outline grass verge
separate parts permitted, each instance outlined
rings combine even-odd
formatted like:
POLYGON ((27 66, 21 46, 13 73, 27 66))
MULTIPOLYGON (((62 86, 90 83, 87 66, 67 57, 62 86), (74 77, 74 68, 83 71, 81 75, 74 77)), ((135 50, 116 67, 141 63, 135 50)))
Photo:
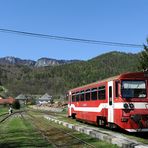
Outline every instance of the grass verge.
MULTIPOLYGON (((41 121, 41 122, 45 123, 43 124, 48 126, 48 133, 49 131, 51 135, 52 131, 52 127, 50 131, 49 129, 49 126, 52 126, 63 130, 67 133, 71 133, 78 138, 79 138, 92 145, 94 145, 94 147, 103 148, 108 148, 106 147, 114 148, 118 148, 118 146, 116 145, 110 144, 106 142, 99 140, 83 133, 81 133, 71 129, 69 129, 61 125, 57 124, 54 123, 56 122, 52 122, 44 118, 43 119, 43 114, 38 112, 34 113, 36 112, 29 112, 33 115, 37 117, 35 118, 39 118, 41 121)), ((53 140, 55 138, 59 141, 61 140, 59 139, 60 140, 57 139, 58 135, 54 134, 52 136, 53 140), (55 136, 57 137, 54 137, 55 136)))
POLYGON ((24 148, 37 147, 52 147, 48 143, 40 134, 28 121, 23 119, 24 118, 18 117, 13 117, 9 119, 1 124, 0 129, 1 133, 0 136, 0 147, 6 148, 10 147, 21 148, 26 147, 24 148))

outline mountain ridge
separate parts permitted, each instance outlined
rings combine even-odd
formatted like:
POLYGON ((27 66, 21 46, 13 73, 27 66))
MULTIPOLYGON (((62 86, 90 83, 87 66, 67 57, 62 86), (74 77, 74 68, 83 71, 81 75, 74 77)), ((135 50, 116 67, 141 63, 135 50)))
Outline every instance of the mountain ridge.
POLYGON ((51 66, 55 66, 59 65, 72 63, 74 62, 81 61, 79 60, 59 60, 45 57, 39 58, 37 61, 28 59, 23 59, 11 56, 7 56, 5 57, 1 57, 0 60, 0 64, 4 65, 5 64, 16 65, 14 64, 20 65, 24 65, 32 67, 40 67, 51 66))
POLYGON ((1 65, 0 63, 0 83, 6 88, 7 88, 9 93, 13 96, 19 95, 20 93, 29 94, 41 94, 48 93, 53 96, 54 95, 58 95, 65 94, 66 91, 72 88, 80 86, 100 80, 121 74, 122 73, 130 72, 134 72, 138 71, 139 58, 139 54, 135 54, 113 51, 115 52, 111 52, 104 54, 98 56, 86 61, 80 61, 67 64, 62 64, 55 66, 51 66, 37 67, 33 68, 25 65, 18 65, 8 64, 1 65))

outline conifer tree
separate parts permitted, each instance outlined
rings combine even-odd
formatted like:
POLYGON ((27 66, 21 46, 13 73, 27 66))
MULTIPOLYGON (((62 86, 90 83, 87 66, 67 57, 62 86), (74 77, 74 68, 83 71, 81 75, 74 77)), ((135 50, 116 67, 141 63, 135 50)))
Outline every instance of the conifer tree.
MULTIPOLYGON (((140 57, 140 61, 139 59, 140 65, 140 69, 144 70, 148 70, 148 46, 144 45, 144 50, 141 52, 140 57)), ((148 43, 148 38, 147 40, 147 45, 148 43)))

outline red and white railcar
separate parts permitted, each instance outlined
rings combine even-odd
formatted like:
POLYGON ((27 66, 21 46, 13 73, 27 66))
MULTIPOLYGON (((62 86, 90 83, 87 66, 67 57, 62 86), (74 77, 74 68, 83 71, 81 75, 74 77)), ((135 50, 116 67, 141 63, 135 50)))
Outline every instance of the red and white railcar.
POLYGON ((137 72, 135 73, 126 73, 100 81, 72 89, 68 91, 68 116, 71 117, 88 122, 94 123, 98 125, 108 126, 113 128, 114 127, 119 127, 127 131, 132 132, 141 132, 148 131, 148 72, 137 72))

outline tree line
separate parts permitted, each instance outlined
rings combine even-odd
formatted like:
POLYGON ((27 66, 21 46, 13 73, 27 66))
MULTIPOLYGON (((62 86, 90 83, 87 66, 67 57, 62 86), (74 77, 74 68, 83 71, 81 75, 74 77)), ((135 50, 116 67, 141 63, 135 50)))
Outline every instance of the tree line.
POLYGON ((30 94, 41 94, 48 93, 57 96, 64 95, 68 89, 79 86, 83 85, 100 80, 126 72, 132 72, 144 70, 148 69, 148 47, 144 44, 144 50, 140 53, 136 54, 120 52, 116 51, 104 54, 87 61, 79 61, 74 63, 61 65, 57 66, 53 66, 38 68, 32 68, 27 66, 17 65, 0 65, 0 80, 1 84, 8 89, 9 95, 16 96, 21 93, 30 94))

